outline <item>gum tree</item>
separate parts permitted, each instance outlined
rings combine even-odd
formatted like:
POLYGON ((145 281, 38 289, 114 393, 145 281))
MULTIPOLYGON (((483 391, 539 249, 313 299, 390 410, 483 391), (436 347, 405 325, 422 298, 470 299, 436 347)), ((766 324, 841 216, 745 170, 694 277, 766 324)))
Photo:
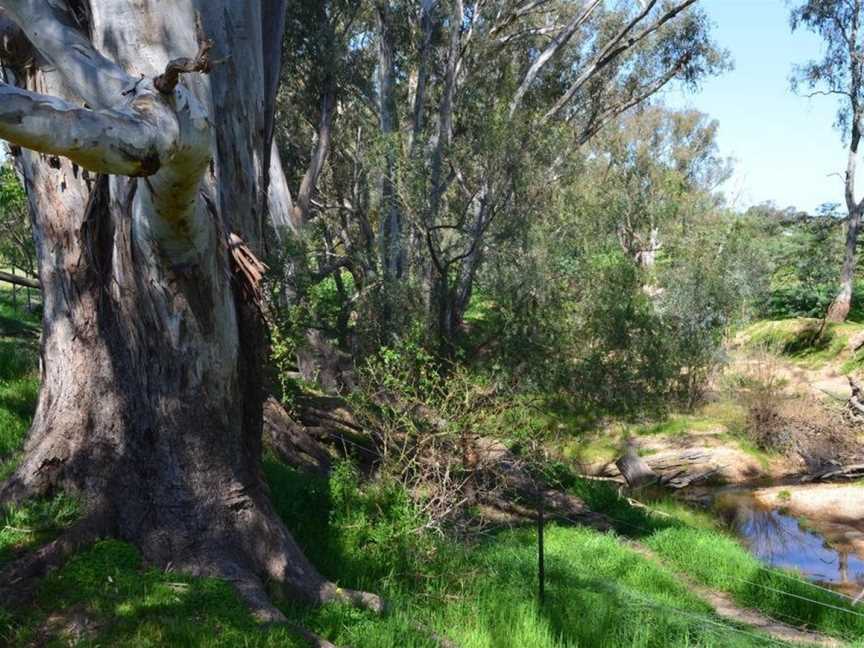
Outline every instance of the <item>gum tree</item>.
POLYGON ((825 43, 825 54, 821 60, 810 62, 796 69, 793 78, 793 86, 807 88, 811 96, 825 95, 838 97, 840 104, 836 125, 848 143, 848 159, 845 174, 845 204, 848 212, 846 242, 840 280, 840 289, 828 310, 827 319, 834 322, 845 321, 850 311, 854 286, 854 275, 857 258, 856 250, 864 212, 864 197, 858 198, 855 185, 864 113, 864 35, 862 21, 863 0, 809 0, 792 10, 791 20, 793 29, 804 27, 820 36, 825 43))
POLYGON ((0 137, 12 143, 29 194, 44 302, 42 381, 37 410, 21 464, 0 491, 0 502, 8 503, 61 490, 78 495, 86 505, 84 518, 61 538, 0 573, 0 598, 8 600, 27 594, 26 579, 58 564, 81 544, 108 535, 136 544, 150 563, 230 580, 262 620, 282 620, 282 615, 269 601, 262 582, 280 584, 287 594, 313 604, 338 599, 377 609, 382 603, 374 596, 340 589, 317 573, 271 507, 260 475, 263 337, 262 319, 256 303, 263 250, 275 98, 286 0, 68 0, 1 0, 5 83, 0 84, 0 137))

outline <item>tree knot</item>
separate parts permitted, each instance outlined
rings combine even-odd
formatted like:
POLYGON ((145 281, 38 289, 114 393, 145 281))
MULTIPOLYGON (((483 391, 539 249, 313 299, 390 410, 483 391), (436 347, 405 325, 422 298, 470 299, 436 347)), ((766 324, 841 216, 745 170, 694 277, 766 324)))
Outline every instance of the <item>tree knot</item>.
POLYGON ((201 16, 196 14, 196 35, 199 48, 196 56, 192 59, 186 57, 175 59, 169 62, 164 73, 154 79, 154 86, 160 93, 168 95, 172 94, 178 85, 181 74, 198 72, 204 74, 209 74, 215 65, 221 62, 212 60, 210 54, 216 43, 207 37, 204 31, 201 16))

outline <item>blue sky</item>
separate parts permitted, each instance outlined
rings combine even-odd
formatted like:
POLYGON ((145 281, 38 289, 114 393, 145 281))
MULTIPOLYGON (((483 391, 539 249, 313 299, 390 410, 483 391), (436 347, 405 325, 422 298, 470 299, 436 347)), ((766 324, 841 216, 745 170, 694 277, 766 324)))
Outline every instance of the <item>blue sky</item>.
POLYGON ((720 127, 718 139, 722 154, 735 159, 736 174, 723 188, 730 203, 741 209, 771 199, 782 207, 793 205, 809 211, 826 202, 842 202, 843 183, 836 175, 845 169, 846 157, 840 134, 833 126, 837 109, 836 99, 828 97, 805 98, 791 93, 789 78, 794 64, 820 57, 821 44, 818 38, 806 31, 790 32, 789 7, 784 0, 700 0, 700 4, 716 24, 714 31, 716 41, 731 52, 736 69, 720 77, 707 80, 697 94, 685 94, 680 90, 668 90, 665 101, 675 106, 695 108, 719 120, 720 127))
POLYGON ((719 140, 722 155, 735 159, 736 175, 722 188, 733 208, 745 209, 751 205, 770 200, 782 207, 793 206, 810 211, 825 202, 842 202, 843 186, 839 175, 845 167, 846 156, 839 133, 833 126, 837 108, 835 99, 828 97, 804 98, 791 92, 788 80, 794 65, 819 56, 822 44, 813 34, 799 30, 793 34, 789 26, 787 0, 700 0, 700 4, 715 23, 714 35, 717 42, 731 52, 736 68, 720 77, 707 79, 695 95, 675 88, 664 93, 666 102, 675 107, 695 108, 720 121, 719 140))

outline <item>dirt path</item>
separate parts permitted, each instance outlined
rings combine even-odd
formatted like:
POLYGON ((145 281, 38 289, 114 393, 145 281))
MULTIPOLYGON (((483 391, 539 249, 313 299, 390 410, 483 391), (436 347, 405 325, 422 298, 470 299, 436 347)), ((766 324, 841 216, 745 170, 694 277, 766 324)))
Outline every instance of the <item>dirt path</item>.
POLYGON ((827 648, 841 648, 847 644, 840 640, 818 632, 804 630, 773 619, 754 609, 744 608, 736 604, 728 594, 714 590, 696 582, 688 575, 674 568, 649 548, 637 542, 631 541, 627 544, 641 556, 661 564, 675 574, 686 588, 709 604, 717 616, 723 619, 748 626, 762 633, 780 641, 796 644, 812 646, 823 646, 827 648))
POLYGON ((733 361, 730 366, 744 368, 767 363, 771 371, 776 377, 783 379, 787 382, 782 391, 788 395, 809 396, 827 402, 828 405, 846 402, 851 395, 851 389, 846 376, 838 372, 833 362, 819 368, 810 368, 799 365, 780 356, 772 355, 766 358, 760 358, 740 352, 733 354, 733 361))

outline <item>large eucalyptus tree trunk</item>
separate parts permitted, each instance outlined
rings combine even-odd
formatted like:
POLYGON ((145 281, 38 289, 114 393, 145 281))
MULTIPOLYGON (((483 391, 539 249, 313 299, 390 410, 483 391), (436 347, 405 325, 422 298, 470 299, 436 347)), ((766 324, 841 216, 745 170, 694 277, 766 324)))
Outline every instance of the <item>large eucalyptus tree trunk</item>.
POLYGON ((23 148, 18 158, 31 202, 44 302, 42 387, 23 462, 0 493, 6 503, 60 489, 80 495, 89 514, 73 532, 0 575, 0 596, 15 593, 7 585, 17 570, 31 574, 59 560, 80 542, 108 534, 136 544, 151 563, 230 579, 263 620, 282 619, 263 591, 264 579, 282 584, 289 594, 313 603, 338 598, 378 608, 378 597, 342 590, 318 575, 271 508, 261 478, 263 325, 255 297, 267 204, 273 112, 286 0, 78 0, 74 1, 0 0, 6 30, 22 30, 5 40, 4 65, 17 79, 17 85, 0 84, 0 136, 23 148))
POLYGON ((856 206, 850 213, 847 221, 846 240, 844 248, 844 259, 841 271, 840 284, 840 289, 829 308, 826 320, 833 322, 844 322, 847 318, 851 309, 854 290, 855 271, 857 264, 857 248, 862 222, 862 210, 856 206))

